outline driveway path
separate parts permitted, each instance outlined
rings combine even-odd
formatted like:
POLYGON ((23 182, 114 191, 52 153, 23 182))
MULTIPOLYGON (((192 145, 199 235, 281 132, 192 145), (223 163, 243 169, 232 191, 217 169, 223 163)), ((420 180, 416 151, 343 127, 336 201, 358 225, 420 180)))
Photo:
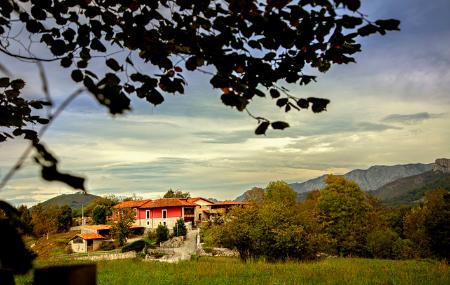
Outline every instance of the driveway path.
POLYGON ((189 260, 194 253, 195 255, 197 248, 197 240, 198 230, 192 230, 188 232, 186 236, 186 240, 184 241, 182 246, 178 248, 173 248, 173 250, 175 254, 170 256, 169 255, 165 256, 164 256, 158 261, 173 263, 175 263, 181 260, 189 260))

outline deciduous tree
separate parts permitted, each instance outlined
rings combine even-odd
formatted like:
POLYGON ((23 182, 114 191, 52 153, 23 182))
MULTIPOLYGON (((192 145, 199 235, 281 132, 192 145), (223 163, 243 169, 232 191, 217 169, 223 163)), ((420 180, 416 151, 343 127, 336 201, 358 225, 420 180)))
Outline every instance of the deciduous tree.
POLYGON ((117 220, 112 224, 111 233, 113 237, 113 238, 117 240, 120 246, 123 246, 126 242, 127 238, 130 233, 130 227, 133 223, 134 222, 135 216, 134 212, 130 209, 121 209, 119 215, 117 215, 117 220))
POLYGON ((449 260, 450 260, 450 194, 447 190, 439 189, 426 194, 426 206, 429 210, 425 224, 425 226, 430 238, 430 247, 435 256, 449 260))
POLYGON ((369 229, 369 215, 373 210, 369 198, 365 192, 363 192, 357 184, 342 177, 338 176, 329 175, 326 180, 326 187, 320 191, 320 195, 318 202, 319 213, 321 220, 325 225, 325 232, 332 238, 336 252, 342 255, 365 255, 365 247, 366 239, 369 229))
POLYGON ((98 206, 104 206, 106 210, 106 216, 111 216, 112 214, 112 207, 119 203, 119 199, 115 196, 113 195, 109 195, 111 196, 100 197, 94 200, 87 205, 85 209, 85 214, 90 215, 92 215, 93 210, 98 206))
POLYGON ((17 208, 17 209, 20 215, 21 222, 22 222, 25 228, 25 233, 29 234, 33 232, 32 218, 30 210, 26 205, 22 205, 17 208))
POLYGON ((107 216, 108 211, 109 211, 105 205, 98 205, 93 209, 92 214, 92 219, 95 225, 96 224, 105 224, 107 219, 108 214, 107 216))
POLYGON ((41 236, 47 234, 49 234, 58 231, 58 220, 59 210, 57 206, 45 206, 41 204, 38 204, 32 208, 32 221, 34 232, 37 236, 41 236))
POLYGON ((188 198, 190 197, 190 193, 188 192, 183 192, 180 190, 173 191, 172 189, 169 189, 165 194, 163 197, 164 198, 188 198))
POLYGON ((67 205, 63 205, 58 209, 57 222, 57 227, 58 231, 62 232, 63 231, 68 231, 72 225, 72 208, 67 205))
POLYGON ((217 243, 222 246, 233 248, 239 251, 240 257, 244 260, 253 257, 257 258, 262 257, 270 261, 292 259, 307 259, 312 257, 319 248, 317 245, 322 240, 320 230, 313 227, 313 223, 307 221, 304 217, 299 215, 300 211, 296 202, 296 193, 284 182, 278 181, 269 183, 262 203, 252 203, 242 207, 234 206, 224 219, 224 224, 215 224, 205 228, 206 232, 205 236, 208 242, 213 243, 217 243))
POLYGON ((406 215, 404 223, 405 237, 414 242, 416 249, 422 257, 430 256, 431 254, 437 257, 449 259, 450 228, 450 193, 446 190, 437 190, 427 193, 425 201, 422 205, 414 208, 406 215))

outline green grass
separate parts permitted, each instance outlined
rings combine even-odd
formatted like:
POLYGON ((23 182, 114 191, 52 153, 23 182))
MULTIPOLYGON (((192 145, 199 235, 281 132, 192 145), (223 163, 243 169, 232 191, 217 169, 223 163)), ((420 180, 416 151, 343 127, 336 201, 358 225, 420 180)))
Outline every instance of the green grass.
MULTIPOLYGON (((97 284, 101 285, 112 284, 259 284, 408 284, 450 284, 450 274, 448 264, 444 262, 411 260, 405 261, 346 258, 327 259, 317 262, 302 262, 270 263, 255 261, 244 263, 235 258, 202 257, 194 260, 172 264, 134 260, 101 261, 97 263, 97 284)), ((31 280, 31 273, 29 275, 17 278, 17 284, 29 284, 31 280)), ((44 263, 37 264, 38 267, 53 264, 48 261, 44 263)))

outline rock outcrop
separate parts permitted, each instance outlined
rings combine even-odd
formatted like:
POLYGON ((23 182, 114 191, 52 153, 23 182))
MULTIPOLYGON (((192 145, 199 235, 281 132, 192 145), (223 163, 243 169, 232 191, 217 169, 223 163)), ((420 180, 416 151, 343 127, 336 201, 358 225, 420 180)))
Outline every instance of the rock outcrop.
POLYGON ((434 165, 433 163, 432 170, 435 171, 439 171, 443 173, 450 173, 450 159, 442 158, 438 159, 436 159, 434 165))

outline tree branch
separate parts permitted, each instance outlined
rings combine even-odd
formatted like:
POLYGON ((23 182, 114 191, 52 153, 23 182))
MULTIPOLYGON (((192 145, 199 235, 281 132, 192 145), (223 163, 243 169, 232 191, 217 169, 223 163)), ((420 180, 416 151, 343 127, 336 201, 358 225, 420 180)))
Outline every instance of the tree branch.
POLYGON ((47 59, 34 57, 24 56, 16 54, 14 54, 7 50, 2 46, 0 46, 0 51, 12 57, 27 60, 34 61, 51 62, 61 59, 57 57, 52 59, 47 59))
MULTIPOLYGON (((43 126, 39 132, 38 135, 39 138, 44 135, 46 131, 54 120, 58 117, 65 108, 80 94, 86 90, 80 88, 75 91, 67 97, 55 111, 49 119, 49 123, 43 126)), ((3 178, 0 184, 0 190, 4 188, 9 181, 14 175, 22 166, 25 161, 28 157, 33 148, 33 143, 30 143, 28 147, 24 151, 17 161, 3 178)))

